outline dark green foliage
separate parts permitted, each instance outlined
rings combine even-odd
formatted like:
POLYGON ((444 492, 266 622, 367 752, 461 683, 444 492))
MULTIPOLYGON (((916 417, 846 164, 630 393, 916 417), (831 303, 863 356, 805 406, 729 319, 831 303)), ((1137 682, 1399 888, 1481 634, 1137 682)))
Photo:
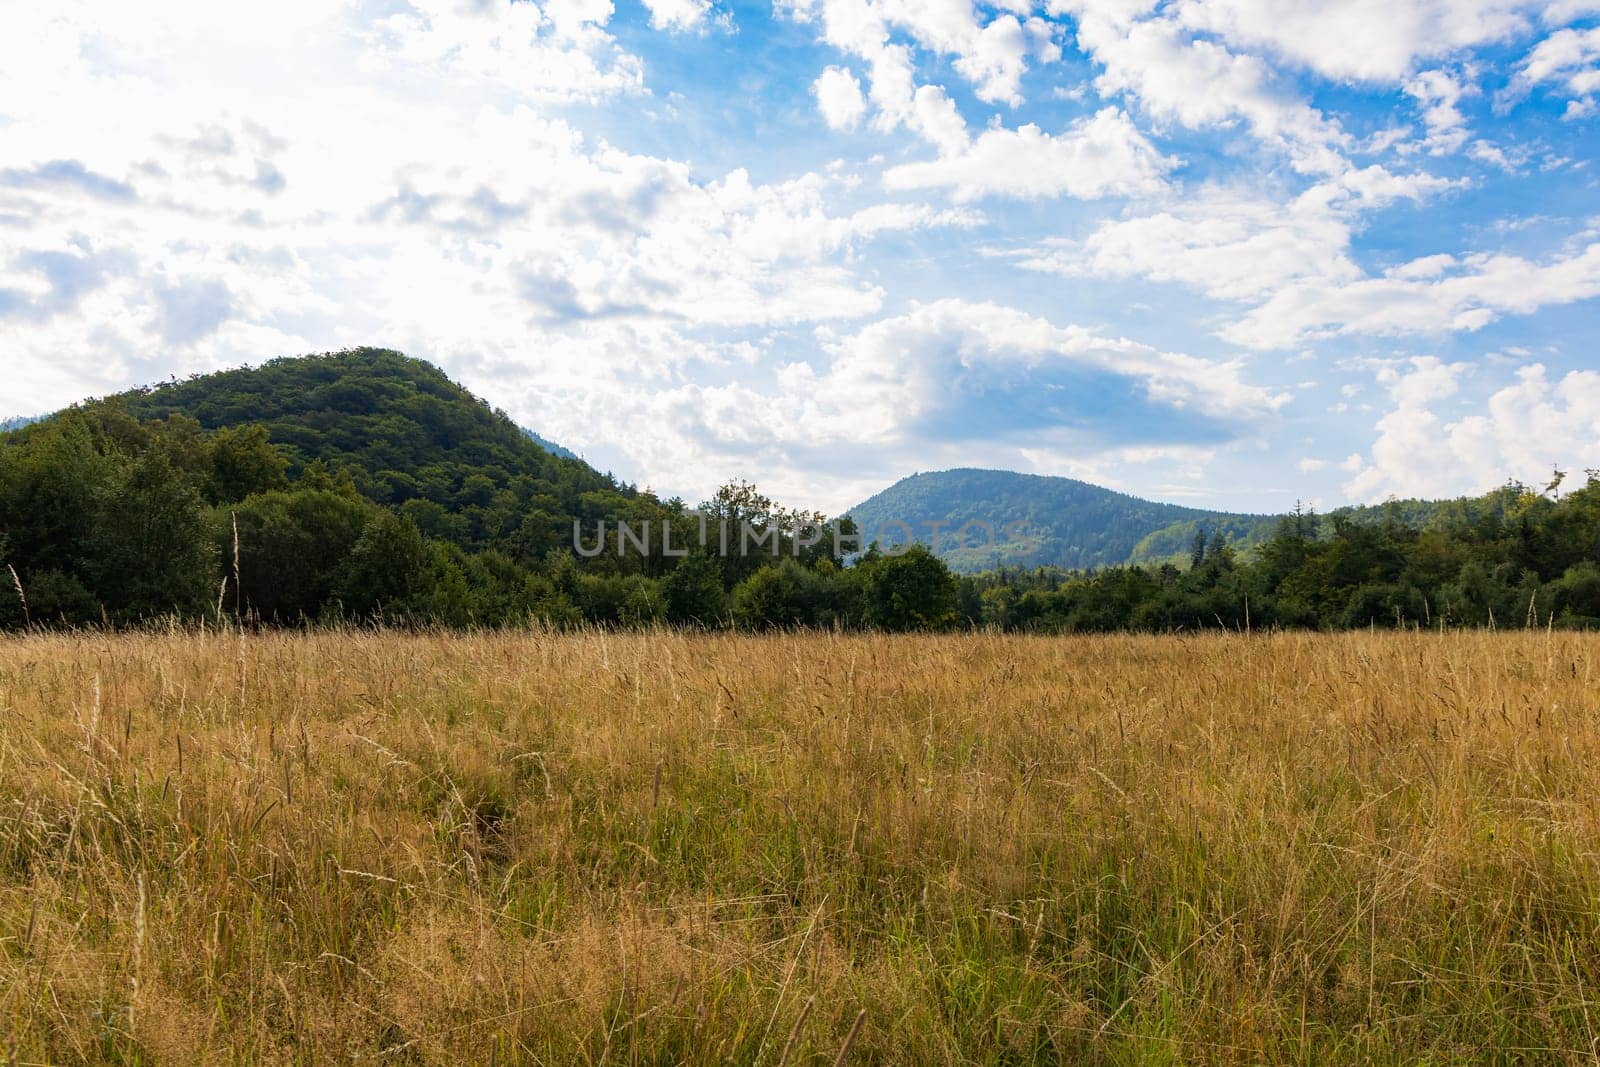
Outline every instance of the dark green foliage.
POLYGON ((449 512, 455 520, 436 529, 417 521, 424 533, 466 546, 508 548, 532 503, 562 517, 600 518, 634 494, 578 460, 550 453, 507 417, 471 395, 430 364, 382 349, 357 349, 328 355, 275 360, 257 368, 228 371, 118 396, 88 407, 116 406, 137 421, 183 415, 204 428, 236 435, 218 440, 219 457, 212 501, 233 500, 282 486, 261 446, 268 441, 283 455, 289 476, 296 477, 318 460, 330 471, 346 473, 360 494, 386 507, 427 500, 449 512))
MULTIPOLYGON (((956 572, 973 573, 1019 567, 1094 568, 1123 565, 1193 565, 1213 543, 1225 543, 1241 555, 1252 556, 1274 535, 1280 517, 1224 513, 1148 501, 1071 479, 986 470, 962 469, 912 475, 849 511, 866 536, 889 545, 905 542, 904 524, 910 527, 913 539, 932 546, 934 535, 931 524, 939 524, 937 552, 956 572), (980 526, 970 528, 964 539, 957 534, 969 522, 987 523, 996 535, 992 548, 980 526)), ((1394 500, 1378 507, 1343 507, 1332 515, 1363 526, 1398 525, 1414 529, 1501 519, 1506 500, 1502 493, 1477 499, 1439 502, 1394 500)), ((1318 522, 1318 517, 1298 510, 1288 518, 1304 524, 1318 522)), ((1570 531, 1560 534, 1565 550, 1581 552, 1570 531)))
POLYGON ((853 569, 861 595, 863 618, 869 626, 889 631, 936 630, 949 628, 958 621, 958 599, 956 582, 943 562, 921 545, 913 545, 900 555, 869 554, 853 569))
POLYGON ((715 626, 728 617, 727 600, 716 561, 704 555, 696 555, 684 560, 665 577, 662 583, 668 621, 678 625, 715 626))
POLYGON ((133 620, 165 614, 194 615, 203 611, 212 593, 216 554, 207 533, 199 490, 186 474, 174 467, 163 452, 152 448, 132 462, 115 480, 102 488, 83 569, 89 585, 116 620, 133 620))
MULTIPOLYGON (((353 551, 378 510, 357 496, 328 489, 313 488, 263 494, 247 500, 236 508, 240 567, 238 586, 244 608, 268 622, 288 623, 317 619, 334 600, 334 595, 351 566, 353 551)), ((218 530, 219 544, 231 554, 233 534, 231 522, 218 530)))
POLYGON ((1474 500, 1447 502, 1423 509, 1398 506, 1337 512, 1325 519, 1299 511, 1276 521, 1273 532, 1247 559, 1217 537, 1193 538, 1190 568, 1125 566, 1087 573, 1007 570, 962 579, 961 601, 969 619, 1006 628, 1060 632, 1272 627, 1353 628, 1468 626, 1592 626, 1600 619, 1600 481, 1594 481, 1556 501, 1515 484, 1474 500))
POLYGON ((805 567, 793 559, 786 559, 756 571, 737 585, 732 594, 732 615, 739 626, 751 629, 829 626, 839 618, 842 595, 835 572, 823 573, 805 567))
POLYGON ((1549 586, 1550 602, 1549 608, 1561 625, 1587 629, 1600 627, 1600 563, 1585 562, 1568 569, 1563 576, 1549 586))
MULTIPOLYGON (((76 414, 53 422, 35 424, 0 440, 0 548, 30 594, 30 614, 39 622, 127 621, 165 613, 193 614, 202 610, 210 595, 215 571, 198 485, 205 464, 194 427, 179 423, 137 424, 123 418, 99 420, 76 414)), ((13 613, 8 595, 0 621, 20 622, 20 597, 13 613)))
POLYGON ((428 554, 425 544, 415 525, 390 512, 375 509, 367 518, 360 535, 342 564, 334 595, 346 611, 363 618, 381 618, 388 612, 401 613, 409 606, 421 583, 421 574, 428 554))
POLYGON ((205 487, 208 503, 221 504, 241 501, 255 494, 284 489, 288 484, 286 473, 288 463, 282 452, 271 443, 267 429, 259 423, 241 427, 224 427, 216 431, 209 440, 210 474, 205 487))
POLYGON ((580 456, 568 449, 530 430, 523 430, 524 434, 532 441, 551 454, 563 458, 575 460, 581 460, 580 456))

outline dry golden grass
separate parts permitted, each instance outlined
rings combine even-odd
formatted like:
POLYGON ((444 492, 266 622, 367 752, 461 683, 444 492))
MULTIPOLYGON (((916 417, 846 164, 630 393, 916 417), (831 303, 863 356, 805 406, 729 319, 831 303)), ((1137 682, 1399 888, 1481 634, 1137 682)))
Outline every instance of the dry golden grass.
POLYGON ((848 636, 194 634, 34 636, 0 642, 0 1062, 835 1063, 860 1017, 849 1062, 1593 1062, 1600 1039, 1600 643, 1575 635, 1387 635, 1066 639, 848 636))

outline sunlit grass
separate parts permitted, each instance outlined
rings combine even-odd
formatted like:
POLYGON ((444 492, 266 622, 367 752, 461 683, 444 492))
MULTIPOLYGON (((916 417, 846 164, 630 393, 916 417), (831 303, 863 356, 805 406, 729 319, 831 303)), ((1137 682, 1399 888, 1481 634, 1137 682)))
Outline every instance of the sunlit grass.
POLYGON ((864 1008, 849 1062, 1592 1062, 1600 1035, 1600 707, 1595 640, 1560 634, 1100 638, 478 634, 471 635, 38 636, 0 641, 0 1063, 261 1061, 834 1063, 864 1008))

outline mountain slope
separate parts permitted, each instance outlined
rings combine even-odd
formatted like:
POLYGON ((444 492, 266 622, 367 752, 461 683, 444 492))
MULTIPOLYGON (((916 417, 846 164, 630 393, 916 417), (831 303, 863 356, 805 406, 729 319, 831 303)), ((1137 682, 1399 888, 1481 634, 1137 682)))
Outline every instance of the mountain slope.
POLYGON ((289 456, 292 475, 314 460, 349 473, 362 494, 392 506, 419 497, 450 506, 469 478, 488 478, 493 491, 532 488, 518 479, 531 479, 560 498, 573 499, 582 492, 617 488, 613 480, 575 459, 553 454, 504 415, 464 389, 431 364, 387 350, 364 348, 330 354, 278 359, 258 367, 226 371, 121 394, 97 403, 119 406, 139 421, 180 415, 194 419, 207 429, 260 423, 289 456))
POLYGON ((359 494, 406 517, 427 537, 449 542, 472 552, 493 548, 522 563, 535 563, 552 551, 570 547, 574 519, 591 526, 599 520, 654 514, 660 505, 569 454, 558 454, 431 364, 390 350, 363 348, 328 354, 277 359, 257 367, 231 370, 137 390, 86 403, 75 410, 85 415, 112 414, 145 423, 174 416, 194 420, 205 432, 260 427, 285 458, 292 482, 319 465, 336 478, 347 478, 359 494))
MULTIPOLYGON (((907 523, 921 542, 932 543, 930 523, 943 523, 938 552, 953 569, 970 572, 1002 566, 1056 566, 1075 569, 1126 563, 1148 537, 1187 522, 1205 529, 1208 535, 1219 528, 1232 542, 1246 541, 1273 521, 1267 516, 1236 515, 1149 501, 1072 479, 974 468, 911 475, 848 511, 869 539, 881 531, 886 544, 903 538, 891 523, 907 523), (952 533, 968 522, 987 523, 996 530, 994 547, 984 547, 985 536, 974 531, 966 548, 956 544, 952 533), (1028 524, 1015 537, 1005 535, 1012 523, 1028 524)), ((1164 554, 1165 542, 1159 539, 1146 550, 1151 559, 1164 554)))
MULTIPOLYGON (((100 617, 119 623, 173 612, 186 617, 232 609, 270 622, 406 611, 428 619, 509 619, 540 608, 553 618, 573 616, 573 523, 661 518, 670 508, 578 460, 550 453, 510 420, 429 364, 384 349, 290 358, 92 400, 0 434, 0 564, 16 572, 17 597, 0 597, 0 628, 37 618, 77 625, 100 617), (232 581, 233 603, 225 606, 218 591, 223 578, 232 581), (559 591, 544 577, 547 570, 565 583, 559 591)), ((640 571, 648 561, 596 560, 597 571, 640 571)), ((622 596, 608 588, 609 601, 584 615, 601 619, 622 596)))
MULTIPOLYGON (((942 523, 938 553, 953 570, 971 573, 998 568, 1049 566, 1078 569, 1129 564, 1187 566, 1197 534, 1209 540, 1219 533, 1233 549, 1246 555, 1271 537, 1284 516, 1226 513, 1146 500, 1072 479, 975 468, 911 475, 848 511, 870 542, 876 533, 885 545, 905 540, 895 522, 910 524, 917 540, 931 545, 930 522, 942 523), (953 532, 970 521, 987 523, 997 531, 993 548, 982 547, 982 533, 974 532, 967 548, 957 544, 953 532), (1007 527, 1018 522, 1027 524, 1021 536, 1006 537, 1007 527)), ((1502 523, 1525 495, 1525 486, 1510 484, 1482 496, 1449 500, 1391 500, 1379 505, 1345 506, 1329 511, 1311 526, 1325 536, 1339 521, 1367 528, 1391 523, 1417 530, 1502 523)))

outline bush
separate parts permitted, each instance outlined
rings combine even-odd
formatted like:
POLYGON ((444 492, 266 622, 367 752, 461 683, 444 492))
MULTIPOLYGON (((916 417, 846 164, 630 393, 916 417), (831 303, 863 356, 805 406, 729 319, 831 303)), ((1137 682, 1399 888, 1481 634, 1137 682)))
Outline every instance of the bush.
POLYGON ((828 622, 830 598, 825 579, 789 558, 777 564, 763 567, 739 583, 732 593, 732 612, 734 620, 740 627, 750 629, 791 628, 828 622))
POLYGON ((685 559, 663 579, 662 585, 666 603, 666 618, 674 624, 710 627, 718 624, 728 614, 727 597, 721 583, 720 568, 706 556, 692 556, 685 559))
POLYGON ((900 556, 871 554, 855 567, 855 576, 860 585, 864 621, 870 626, 889 631, 929 630, 947 629, 958 622, 958 586, 944 562, 922 545, 914 545, 900 556))

